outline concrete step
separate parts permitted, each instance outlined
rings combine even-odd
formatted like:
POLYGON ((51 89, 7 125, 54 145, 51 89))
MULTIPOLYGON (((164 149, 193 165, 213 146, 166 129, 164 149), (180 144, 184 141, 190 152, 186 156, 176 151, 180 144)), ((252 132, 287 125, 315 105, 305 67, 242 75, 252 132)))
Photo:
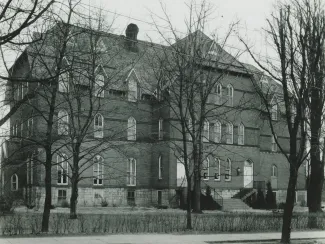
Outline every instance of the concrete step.
POLYGON ((248 205, 243 202, 242 200, 234 198, 229 198, 231 199, 223 199, 223 210, 227 211, 232 210, 246 210, 251 209, 248 205))

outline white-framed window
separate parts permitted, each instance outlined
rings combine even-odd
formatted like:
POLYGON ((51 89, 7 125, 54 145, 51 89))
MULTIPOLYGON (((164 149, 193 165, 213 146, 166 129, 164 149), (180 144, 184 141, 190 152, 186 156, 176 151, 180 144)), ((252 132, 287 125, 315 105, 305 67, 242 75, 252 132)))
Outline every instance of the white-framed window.
POLYGON ((103 138, 104 130, 103 132, 104 126, 104 120, 103 116, 99 113, 95 115, 94 120, 94 137, 97 138, 103 138))
POLYGON ((277 120, 278 109, 278 105, 276 99, 277 98, 273 98, 271 102, 271 119, 275 121, 277 120))
POLYGON ((104 75, 96 75, 95 79, 94 90, 94 95, 98 97, 104 97, 104 75))
POLYGON ((68 162, 68 158, 66 154, 59 154, 61 155, 57 155, 57 184, 60 185, 67 185, 68 183, 68 169, 69 165, 68 162))
POLYGON ((209 140, 209 122, 208 120, 204 120, 203 129, 203 140, 204 142, 208 142, 209 140))
POLYGON ((59 91, 62 92, 68 92, 69 90, 69 73, 67 72, 65 72, 59 75, 59 91))
POLYGON ((106 45, 104 43, 102 39, 99 39, 97 42, 96 49, 101 52, 106 52, 107 48, 106 50, 106 45))
POLYGON ((227 105, 229 106, 233 106, 233 96, 234 90, 232 85, 228 84, 227 87, 227 105))
POLYGON ((163 156, 159 155, 158 160, 158 179, 162 179, 162 169, 163 171, 162 162, 162 157, 163 156))
POLYGON ((188 140, 191 141, 192 141, 192 135, 191 137, 193 126, 192 119, 188 119, 188 130, 189 130, 187 134, 188 140))
POLYGON ((275 135, 274 135, 270 138, 272 138, 271 145, 271 150, 272 152, 276 152, 277 151, 277 147, 276 140, 277 136, 275 135))
POLYGON ((209 158, 206 158, 202 163, 202 168, 201 173, 203 180, 209 180, 209 158))
POLYGON ((100 156, 98 155, 94 157, 93 162, 93 185, 103 185, 103 173, 104 159, 100 156))
POLYGON ((271 172, 271 176, 273 177, 277 177, 278 176, 278 172, 277 167, 276 165, 272 165, 271 172))
POLYGON ((218 105, 221 105, 222 103, 222 85, 218 83, 216 86, 216 99, 215 103, 218 105))
POLYGON ((11 177, 11 191, 17 191, 18 189, 18 178, 17 174, 13 174, 11 177))
POLYGON ((128 120, 127 136, 128 141, 129 140, 134 140, 132 141, 136 140, 136 120, 132 117, 131 116, 128 120))
POLYGON ((65 110, 59 110, 58 115, 58 135, 68 135, 69 129, 69 119, 68 112, 65 110))
POLYGON ((225 175, 225 181, 231 181, 232 171, 232 164, 230 159, 229 158, 226 160, 225 175))
POLYGON ((219 143, 221 142, 222 131, 222 127, 220 122, 217 119, 214 124, 214 142, 219 143))
POLYGON ((241 123, 238 127, 238 145, 244 145, 245 141, 244 142, 245 134, 245 126, 241 123))
POLYGON ((136 159, 133 158, 129 158, 127 164, 127 185, 130 186, 135 186, 136 184, 136 159))
POLYGON ((138 94, 137 93, 138 88, 137 87, 137 83, 134 79, 130 78, 132 79, 129 79, 128 84, 128 101, 135 102, 137 101, 138 94))
POLYGON ((28 132, 27 130, 28 136, 29 137, 31 137, 33 134, 33 118, 29 118, 27 122, 27 126, 28 132))
POLYGON ((226 126, 226 143, 229 144, 233 144, 233 124, 229 122, 228 122, 226 126))
POLYGON ((164 119, 160 118, 158 124, 158 128, 159 126, 158 131, 158 140, 162 140, 163 138, 163 131, 164 133, 163 128, 163 120, 164 119))
POLYGON ((216 181, 220 181, 220 160, 219 158, 215 158, 215 165, 214 180, 216 181))

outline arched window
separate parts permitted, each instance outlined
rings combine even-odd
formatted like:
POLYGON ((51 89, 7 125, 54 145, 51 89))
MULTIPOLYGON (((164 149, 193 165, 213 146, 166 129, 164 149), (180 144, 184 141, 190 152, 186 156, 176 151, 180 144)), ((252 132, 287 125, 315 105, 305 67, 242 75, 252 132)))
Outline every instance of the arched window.
POLYGON ((215 167, 214 180, 216 181, 220 181, 220 160, 217 158, 215 158, 215 167))
POLYGON ((95 77, 94 94, 95 96, 100 97, 104 97, 104 76, 102 75, 98 75, 95 77))
POLYGON ((230 159, 228 158, 226 162, 225 175, 225 181, 231 181, 232 171, 232 164, 230 159))
POLYGON ((201 174, 203 179, 204 180, 209 180, 209 158, 207 158, 203 161, 202 166, 201 174))
POLYGON ((232 85, 228 84, 227 89, 227 105, 229 106, 233 106, 233 89, 232 85))
POLYGON ((68 135, 69 124, 69 119, 68 114, 66 110, 60 110, 58 113, 58 135, 68 135))
POLYGON ((101 156, 97 155, 93 160, 93 184, 96 185, 103 185, 103 172, 104 160, 101 156))
POLYGON ((277 103, 276 98, 273 98, 271 102, 271 119, 273 120, 277 120, 278 107, 277 103))
POLYGON ((233 124, 229 122, 228 122, 226 126, 226 143, 229 144, 233 144, 233 124))
POLYGON ((272 135, 271 147, 271 151, 276 152, 277 151, 277 147, 276 140, 277 136, 275 134, 273 137, 272 135))
POLYGON ((127 136, 128 140, 136 140, 136 120, 132 117, 131 116, 128 120, 127 136))
POLYGON ((221 135, 222 137, 221 130, 221 124, 220 122, 216 120, 214 126, 214 142, 219 143, 221 142, 221 135))
POLYGON ((238 127, 238 145, 244 145, 244 141, 245 129, 244 125, 241 123, 238 127))
POLYGON ((163 132, 164 134, 163 127, 163 120, 161 117, 159 120, 158 128, 159 126, 158 131, 158 140, 162 140, 163 138, 163 132))
POLYGON ((132 158, 130 158, 128 159, 127 172, 127 185, 130 186, 135 186, 136 184, 136 159, 132 158))
POLYGON ((137 93, 138 90, 137 83, 133 78, 130 78, 128 82, 128 100, 133 102, 137 101, 138 94, 137 93))
POLYGON ((203 140, 204 142, 208 142, 209 140, 209 121, 207 120, 204 121, 203 130, 203 140))
POLYGON ((187 136, 189 141, 192 141, 192 135, 191 137, 193 126, 192 119, 188 119, 188 131, 187 136))
POLYGON ((272 165, 272 169, 271 174, 272 177, 278 177, 278 173, 277 166, 276 165, 272 165))
POLYGON ((162 168, 163 170, 162 163, 162 157, 163 156, 159 155, 158 160, 158 179, 162 179, 162 168))
POLYGON ((57 174, 58 172, 57 180, 57 184, 60 185, 67 185, 68 183, 68 166, 69 168, 68 162, 68 158, 66 154, 59 154, 61 155, 57 155, 57 174))
POLYGON ((69 90, 69 73, 67 72, 65 72, 59 75, 59 91, 62 92, 68 92, 69 90))
POLYGON ((94 120, 94 137, 97 138, 103 138, 104 119, 102 115, 98 113, 98 114, 95 115, 94 120))
POLYGON ((222 85, 218 83, 216 87, 216 103, 217 105, 221 105, 222 101, 222 85))
POLYGON ((18 189, 18 178, 17 174, 13 174, 11 177, 11 191, 17 191, 18 189))

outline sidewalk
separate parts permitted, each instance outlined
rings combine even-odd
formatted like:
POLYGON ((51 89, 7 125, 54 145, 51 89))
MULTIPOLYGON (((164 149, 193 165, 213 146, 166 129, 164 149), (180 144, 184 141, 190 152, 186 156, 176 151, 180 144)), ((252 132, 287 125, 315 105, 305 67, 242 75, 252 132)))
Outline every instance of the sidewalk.
MULTIPOLYGON (((105 244, 103 243, 112 244, 174 244, 179 243, 190 244, 223 243, 230 243, 234 241, 238 243, 252 241, 256 241, 279 240, 281 235, 280 233, 249 233, 233 234, 229 233, 227 234, 212 234, 198 235, 190 234, 192 235, 162 234, 146 234, 124 235, 113 235, 91 236, 79 236, 67 237, 63 236, 61 237, 57 236, 49 237, 6 238, 0 238, 0 244, 37 244, 41 243, 52 244, 105 244)), ((291 234, 292 240, 297 239, 306 240, 299 243, 307 243, 306 239, 318 239, 323 241, 320 243, 325 243, 325 231, 307 231, 305 232, 294 232, 291 234)))

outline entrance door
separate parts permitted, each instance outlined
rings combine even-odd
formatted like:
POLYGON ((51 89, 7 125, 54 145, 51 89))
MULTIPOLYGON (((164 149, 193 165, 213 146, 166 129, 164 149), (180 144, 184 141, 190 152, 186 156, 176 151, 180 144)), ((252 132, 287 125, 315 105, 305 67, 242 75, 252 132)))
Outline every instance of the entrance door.
POLYGON ((250 161, 246 160, 244 163, 244 172, 243 176, 244 180, 244 188, 253 188, 253 163, 250 161))

